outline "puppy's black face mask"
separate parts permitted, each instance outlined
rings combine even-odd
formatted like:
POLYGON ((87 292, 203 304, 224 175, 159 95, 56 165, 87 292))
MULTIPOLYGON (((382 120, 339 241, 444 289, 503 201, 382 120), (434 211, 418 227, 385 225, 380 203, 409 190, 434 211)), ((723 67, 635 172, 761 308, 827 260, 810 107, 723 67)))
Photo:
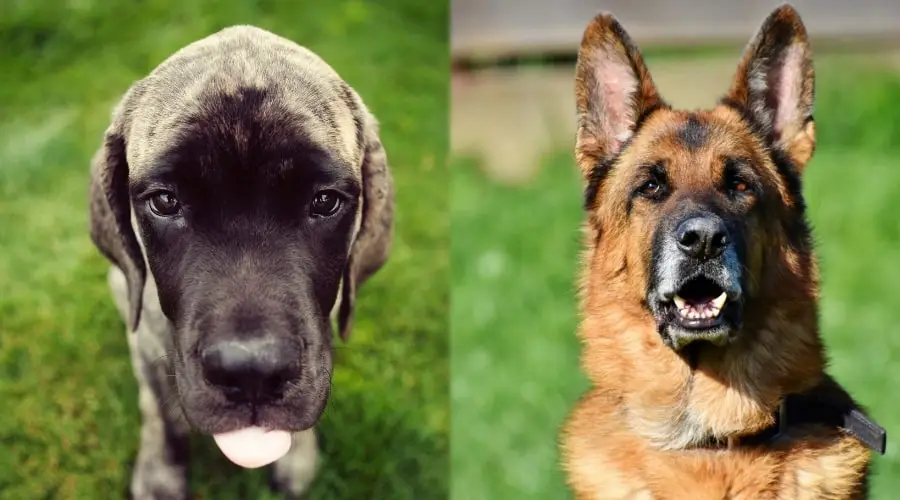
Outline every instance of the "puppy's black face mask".
POLYGON ((330 318, 354 236, 361 188, 359 174, 322 146, 315 144, 316 131, 301 117, 279 108, 277 102, 259 91, 244 91, 234 96, 209 98, 201 114, 194 116, 177 143, 156 166, 131 184, 131 195, 139 229, 164 314, 174 323, 176 352, 169 356, 182 406, 189 421, 201 432, 220 433, 251 425, 295 431, 312 427, 323 411, 330 390, 332 329, 330 318))

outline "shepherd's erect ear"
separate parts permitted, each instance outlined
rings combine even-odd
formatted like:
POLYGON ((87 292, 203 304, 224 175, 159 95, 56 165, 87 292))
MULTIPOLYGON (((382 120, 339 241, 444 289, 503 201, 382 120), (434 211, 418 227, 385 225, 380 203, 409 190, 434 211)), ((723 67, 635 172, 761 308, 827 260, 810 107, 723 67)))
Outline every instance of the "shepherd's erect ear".
POLYGON ((789 5, 783 5, 775 10, 765 19, 756 35, 747 46, 730 89, 722 102, 742 109, 749 115, 758 131, 769 144, 786 152, 797 168, 801 171, 812 156, 815 146, 815 134, 813 118, 814 90, 814 71, 811 51, 806 30, 797 11, 789 5))
POLYGON ((338 316, 338 326, 341 339, 347 341, 351 330, 357 290, 367 279, 384 265, 387 260, 392 241, 393 232, 394 188, 386 154, 380 139, 376 120, 363 108, 359 110, 366 117, 362 120, 363 134, 363 143, 362 178, 363 188, 361 225, 354 243, 345 269, 341 291, 342 295, 338 316))
POLYGON ((577 128, 576 159, 585 178, 590 176, 595 167, 615 156, 623 145, 633 134, 640 120, 653 110, 667 105, 660 96, 637 47, 621 25, 612 14, 602 13, 591 20, 584 32, 576 65, 575 91, 577 111, 577 128))
POLYGON ((129 175, 129 168, 126 157, 126 140, 123 130, 124 118, 120 106, 114 113, 113 122, 105 133, 103 143, 92 159, 90 195, 90 232, 92 240, 99 251, 123 272, 127 281, 129 308, 128 326, 132 331, 136 329, 140 321, 142 305, 142 297, 146 275, 146 269, 142 252, 131 224, 131 206, 128 183, 129 175))

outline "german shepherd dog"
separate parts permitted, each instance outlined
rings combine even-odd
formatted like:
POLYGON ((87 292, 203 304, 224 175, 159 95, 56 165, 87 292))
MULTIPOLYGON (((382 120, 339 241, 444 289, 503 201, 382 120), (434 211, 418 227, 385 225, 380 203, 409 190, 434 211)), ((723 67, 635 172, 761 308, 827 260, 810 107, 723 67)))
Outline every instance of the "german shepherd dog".
POLYGON ((593 385, 564 424, 561 449, 569 485, 580 499, 858 499, 866 497, 871 447, 883 453, 885 434, 825 371, 826 362, 817 319, 818 273, 801 190, 801 176, 814 152, 814 73, 807 33, 796 10, 785 4, 771 13, 747 47, 728 91, 715 108, 699 111, 675 110, 660 97, 637 47, 612 14, 600 14, 586 27, 576 65, 577 138, 575 155, 586 182, 586 249, 581 287, 582 367, 593 385))

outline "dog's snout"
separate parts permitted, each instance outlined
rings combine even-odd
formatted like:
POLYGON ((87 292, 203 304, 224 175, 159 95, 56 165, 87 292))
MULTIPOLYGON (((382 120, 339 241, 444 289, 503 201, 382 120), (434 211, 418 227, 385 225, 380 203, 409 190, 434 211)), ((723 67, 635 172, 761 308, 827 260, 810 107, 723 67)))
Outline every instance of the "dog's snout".
POLYGON ((230 400, 245 402, 260 402, 280 399, 287 383, 297 379, 300 374, 299 355, 293 347, 282 341, 267 339, 238 340, 219 341, 203 349, 200 354, 201 365, 205 377, 209 383, 220 388, 230 400))
POLYGON ((677 244, 680 250, 690 257, 703 260, 718 257, 722 253, 729 243, 728 232, 723 220, 718 217, 710 215, 702 215, 689 218, 678 225, 675 236, 677 244))

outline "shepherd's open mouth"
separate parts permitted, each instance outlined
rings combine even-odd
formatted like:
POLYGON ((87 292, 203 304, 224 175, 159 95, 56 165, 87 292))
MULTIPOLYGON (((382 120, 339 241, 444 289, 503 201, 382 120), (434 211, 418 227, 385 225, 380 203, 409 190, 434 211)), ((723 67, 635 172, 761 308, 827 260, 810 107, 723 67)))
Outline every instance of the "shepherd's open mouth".
POLYGON ((724 288, 708 277, 700 276, 688 280, 681 285, 670 301, 665 304, 669 321, 686 330, 697 331, 708 330, 720 326, 723 322, 730 303, 728 293, 724 288))

